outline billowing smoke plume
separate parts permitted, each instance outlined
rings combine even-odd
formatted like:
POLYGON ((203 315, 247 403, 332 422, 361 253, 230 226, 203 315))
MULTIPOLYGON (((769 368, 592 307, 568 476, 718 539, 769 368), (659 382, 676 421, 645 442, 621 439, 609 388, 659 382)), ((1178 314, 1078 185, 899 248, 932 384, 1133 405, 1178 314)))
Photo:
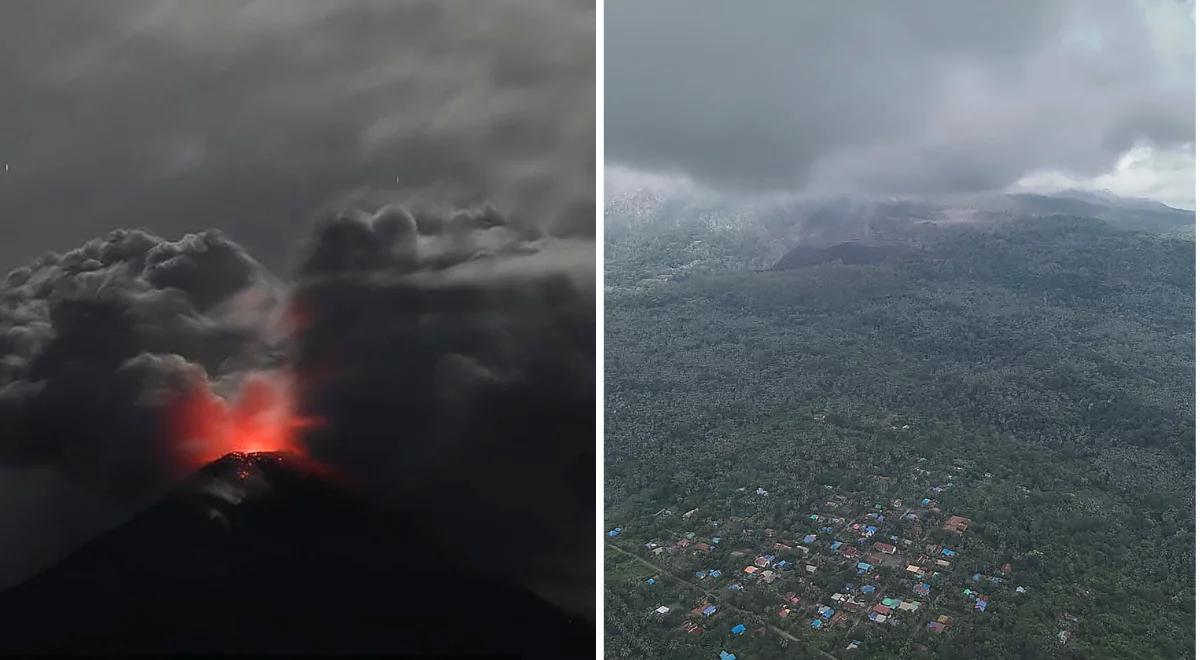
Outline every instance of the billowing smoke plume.
MULTIPOLYGON (((590 600, 594 441, 594 243, 567 241, 513 231, 493 208, 464 211, 409 210, 389 205, 373 214, 353 213, 326 221, 318 230, 300 274, 295 303, 306 323, 297 340, 299 371, 315 375, 305 410, 326 423, 309 436, 313 456, 340 465, 372 492, 424 510, 441 521, 449 542, 480 563, 540 581, 539 571, 573 578, 579 598, 590 600)), ((547 591, 571 591, 560 581, 543 585, 547 591)))
MULTIPOLYGON (((290 291, 235 244, 213 231, 169 242, 140 231, 118 231, 61 256, 52 254, 9 274, 0 291, 0 470, 42 471, 125 514, 158 487, 242 442, 250 449, 296 448, 336 468, 368 494, 427 513, 445 532, 438 541, 485 565, 534 585, 553 599, 575 591, 574 609, 587 611, 591 598, 594 425, 594 242, 542 236, 528 228, 516 230, 492 207, 463 210, 384 208, 372 213, 352 211, 319 224, 290 291), (283 412, 267 429, 255 422, 264 407, 283 412), (279 438, 294 431, 301 445, 290 447, 279 438)), ((25 533, 26 516, 0 517, 0 530, 25 533)))
POLYGON ((270 311, 278 306, 279 288, 268 273, 235 244, 216 232, 188 235, 175 243, 138 231, 117 231, 65 254, 47 254, 30 266, 9 272, 0 289, 0 424, 9 431, 0 445, 0 461, 7 465, 51 466, 104 498, 135 499, 186 466, 164 427, 163 411, 178 397, 221 380, 236 380, 241 372, 266 367, 278 357, 271 352, 270 311))

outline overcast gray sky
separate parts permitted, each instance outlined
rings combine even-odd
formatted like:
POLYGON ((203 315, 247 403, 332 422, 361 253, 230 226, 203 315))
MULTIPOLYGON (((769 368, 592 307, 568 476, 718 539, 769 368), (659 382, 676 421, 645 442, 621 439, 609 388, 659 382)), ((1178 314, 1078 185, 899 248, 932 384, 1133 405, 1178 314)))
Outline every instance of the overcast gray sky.
POLYGON ((419 197, 439 202, 493 203, 515 223, 577 236, 594 232, 594 10, 590 1, 411 2, 379 0, 298 0, 112 1, 17 0, 4 3, 0 32, 0 160, 0 202, 0 272, 25 263, 45 250, 65 251, 114 227, 145 227, 168 238, 209 227, 219 227, 277 272, 294 262, 294 249, 322 207, 419 197))
POLYGON ((680 175, 707 186, 739 192, 784 191, 912 195, 1016 189, 1103 188, 1183 206, 1194 207, 1194 3, 1175 0, 1088 3, 1082 0, 797 2, 778 0, 733 3, 708 0, 609 0, 605 12, 605 127, 607 164, 627 171, 680 175))

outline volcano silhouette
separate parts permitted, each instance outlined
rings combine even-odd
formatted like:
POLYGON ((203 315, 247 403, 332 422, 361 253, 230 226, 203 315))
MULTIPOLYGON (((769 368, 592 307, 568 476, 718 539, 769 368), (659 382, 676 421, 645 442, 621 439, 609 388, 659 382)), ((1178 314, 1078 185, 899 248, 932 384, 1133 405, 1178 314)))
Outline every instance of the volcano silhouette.
POLYGON ((273 453, 235 454, 216 460, 124 524, 92 540, 47 571, 0 594, 0 652, 89 652, 112 653, 234 652, 482 653, 537 657, 586 657, 594 654, 592 625, 557 609, 528 590, 445 559, 447 555, 425 541, 430 523, 419 515, 373 504, 299 458, 273 453))

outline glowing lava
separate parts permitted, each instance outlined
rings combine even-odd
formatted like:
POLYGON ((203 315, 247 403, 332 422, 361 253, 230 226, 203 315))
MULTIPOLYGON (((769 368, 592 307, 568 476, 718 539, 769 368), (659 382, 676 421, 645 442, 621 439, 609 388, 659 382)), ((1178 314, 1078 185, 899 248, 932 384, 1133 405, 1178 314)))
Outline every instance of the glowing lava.
POLYGON ((302 431, 319 425, 319 420, 297 414, 290 378, 282 372, 253 374, 243 382, 240 392, 230 401, 211 392, 205 384, 198 385, 179 398, 168 412, 169 431, 180 462, 192 467, 205 464, 232 452, 287 452, 303 456, 307 454, 300 438, 302 431))

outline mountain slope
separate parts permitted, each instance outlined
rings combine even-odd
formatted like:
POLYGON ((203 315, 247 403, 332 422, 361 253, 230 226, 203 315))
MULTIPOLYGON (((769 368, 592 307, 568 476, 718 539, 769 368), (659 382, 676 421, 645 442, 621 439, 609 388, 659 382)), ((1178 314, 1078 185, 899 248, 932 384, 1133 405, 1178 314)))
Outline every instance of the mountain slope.
POLYGON ((530 593, 465 567, 448 564, 438 548, 429 546, 418 512, 400 512, 371 504, 337 485, 336 480, 302 461, 277 454, 231 454, 210 465, 125 524, 93 540, 52 569, 0 595, 0 615, 7 625, 0 646, 4 652, 400 652, 423 653, 448 652, 519 653, 524 656, 557 657, 591 654, 591 625, 568 617, 530 593))

